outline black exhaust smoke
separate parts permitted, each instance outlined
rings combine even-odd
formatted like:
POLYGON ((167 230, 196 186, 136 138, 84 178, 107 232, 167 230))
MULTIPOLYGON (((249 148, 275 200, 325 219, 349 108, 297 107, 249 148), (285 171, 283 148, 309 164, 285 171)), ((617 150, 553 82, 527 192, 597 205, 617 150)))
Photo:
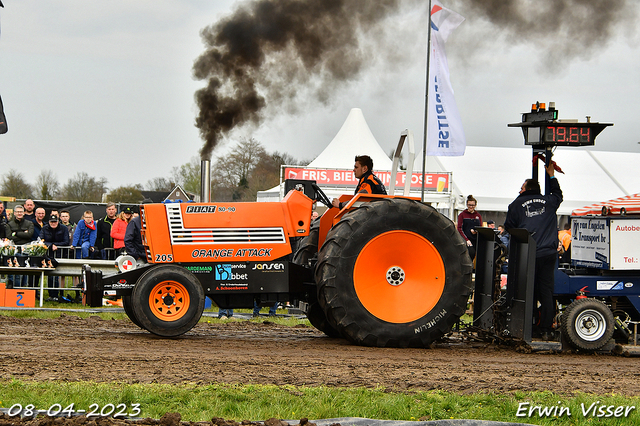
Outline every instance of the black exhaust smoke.
POLYGON ((496 39, 503 38, 514 44, 526 44, 544 52, 541 60, 532 60, 536 67, 548 72, 555 72, 577 58, 592 58, 600 47, 604 46, 619 33, 631 37, 636 31, 639 4, 637 0, 564 0, 542 1, 508 0, 446 0, 446 6, 461 13, 470 21, 488 21, 491 25, 488 31, 467 35, 467 41, 456 44, 469 55, 469 49, 493 49, 496 39))
MULTIPOLYGON (((263 118, 265 108, 295 110, 295 98, 300 96, 300 91, 308 91, 315 100, 326 102, 332 92, 342 83, 357 76, 360 70, 378 54, 369 42, 378 36, 373 31, 383 19, 396 11, 400 0, 261 0, 243 4, 230 16, 203 30, 201 34, 207 50, 196 61, 193 69, 196 79, 208 80, 206 87, 196 92, 195 98, 200 111, 195 123, 205 143, 200 153, 203 159, 209 158, 212 150, 223 136, 235 127, 250 123, 259 124, 263 118), (366 48, 362 42, 363 38, 367 40, 366 48)), ((375 48, 383 48, 379 43, 375 48)))
MULTIPOLYGON (((400 51, 418 40, 423 56, 428 24, 427 0, 256 0, 241 3, 231 15, 204 29, 201 34, 207 49, 195 62, 193 69, 195 78, 208 81, 206 87, 196 92, 195 96, 199 111, 196 124, 205 143, 200 152, 202 159, 209 159, 215 146, 232 129, 248 124, 259 125, 267 114, 296 112, 301 101, 317 101, 326 103, 343 84, 358 77, 359 73, 377 60, 402 66, 401 61, 424 61, 424 56, 415 57, 400 51), (389 24, 390 19, 403 13, 417 14, 424 27, 412 28, 411 39, 399 40, 398 28, 405 24, 403 18, 389 24)), ((444 6, 462 14, 471 25, 463 25, 456 37, 456 49, 448 53, 464 58, 471 67, 474 53, 494 48, 495 40, 505 37, 513 44, 526 44, 544 51, 543 60, 531 60, 546 71, 555 70, 577 57, 592 57, 597 47, 605 45, 619 28, 634 35, 638 7, 637 0, 556 0, 550 1, 498 0, 444 0, 444 6), (489 28, 483 27, 479 21, 489 22, 489 28)))

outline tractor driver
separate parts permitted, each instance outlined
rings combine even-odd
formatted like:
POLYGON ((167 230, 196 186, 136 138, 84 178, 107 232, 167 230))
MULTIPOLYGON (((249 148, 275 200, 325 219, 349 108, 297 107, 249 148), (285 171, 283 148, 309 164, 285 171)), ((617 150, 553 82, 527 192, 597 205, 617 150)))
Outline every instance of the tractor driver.
MULTIPOLYGON (((370 194, 387 194, 384 184, 381 181, 373 172, 373 160, 367 155, 355 156, 354 175, 359 180, 358 184, 353 194, 363 193, 370 194)), ((343 208, 343 203, 340 203, 339 200, 334 198, 332 202, 333 207, 339 208, 343 208)))

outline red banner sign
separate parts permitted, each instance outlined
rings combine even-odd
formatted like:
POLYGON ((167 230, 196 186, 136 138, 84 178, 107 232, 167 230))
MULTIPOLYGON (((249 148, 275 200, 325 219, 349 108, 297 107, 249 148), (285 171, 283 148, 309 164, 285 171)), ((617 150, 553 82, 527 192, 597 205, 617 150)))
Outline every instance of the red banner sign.
MULTIPOLYGON (((320 185, 342 187, 353 187, 357 186, 358 180, 354 175, 353 170, 337 169, 326 169, 306 168, 284 167, 284 179, 291 179, 314 180, 320 185)), ((430 191, 443 192, 450 192, 450 173, 425 173, 425 189, 430 191)), ((412 189, 420 189, 422 186, 422 173, 412 173, 411 186, 412 189)), ((375 173, 382 181, 388 190, 391 177, 391 172, 377 171, 375 173)), ((397 173, 396 184, 396 188, 403 188, 405 184, 406 173, 401 171, 397 173)))

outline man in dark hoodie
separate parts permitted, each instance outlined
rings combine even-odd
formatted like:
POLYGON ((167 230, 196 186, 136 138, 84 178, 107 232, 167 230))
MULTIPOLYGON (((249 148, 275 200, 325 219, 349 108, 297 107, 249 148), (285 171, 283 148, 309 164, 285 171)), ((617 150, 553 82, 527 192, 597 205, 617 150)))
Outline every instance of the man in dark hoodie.
MULTIPOLYGON (((96 250, 99 250, 101 259, 109 259, 109 255, 107 249, 113 249, 113 239, 111 236, 112 227, 117 218, 117 208, 114 202, 107 203, 106 212, 106 216, 96 222, 97 231, 96 238, 96 250)), ((115 259, 115 250, 109 250, 112 254, 112 259, 115 259)))
POLYGON ((550 190, 548 195, 542 195, 538 181, 533 179, 527 179, 521 187, 520 194, 509 206, 505 223, 507 231, 514 228, 524 228, 529 231, 536 243, 536 259, 534 285, 534 302, 540 302, 539 314, 539 327, 543 340, 548 340, 552 338, 553 324, 555 313, 555 306, 553 298, 554 282, 554 275, 557 259, 558 240, 556 212, 563 200, 563 196, 558 182, 554 175, 554 162, 544 168, 550 177, 550 190))
POLYGON ((146 261, 146 254, 145 249, 142 243, 141 234, 141 220, 139 214, 132 219, 130 221, 126 229, 124 241, 126 253, 138 260, 146 261))
MULTIPOLYGON (((52 251, 56 251, 59 246, 69 246, 69 232, 65 225, 59 222, 58 216, 54 215, 51 215, 47 224, 43 226, 40 236, 46 246, 52 251)), ((49 301, 57 301, 63 294, 57 290, 49 290, 49 301)), ((59 288, 59 277, 48 276, 48 286, 59 288)))

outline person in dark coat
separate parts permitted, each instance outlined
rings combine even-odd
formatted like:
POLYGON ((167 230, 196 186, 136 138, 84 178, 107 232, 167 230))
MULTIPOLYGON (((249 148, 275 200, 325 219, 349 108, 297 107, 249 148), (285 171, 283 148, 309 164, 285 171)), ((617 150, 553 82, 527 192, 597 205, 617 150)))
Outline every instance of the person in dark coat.
POLYGON ((40 236, 46 246, 50 248, 52 251, 56 251, 59 246, 69 246, 70 241, 69 238, 69 233, 67 227, 63 224, 59 222, 58 216, 52 215, 49 220, 43 227, 40 236))
MULTIPOLYGON (((40 238, 49 249, 54 252, 60 247, 67 246, 69 245, 69 232, 65 225, 59 222, 58 216, 54 215, 51 215, 48 222, 43 226, 40 234, 40 238)), ((48 287, 60 288, 59 277, 48 276, 48 287)), ((55 290, 49 290, 49 301, 58 301, 62 292, 55 290)))
POLYGON ((141 260, 146 261, 146 255, 144 247, 142 243, 141 234, 141 221, 140 216, 136 216, 128 223, 124 240, 125 247, 127 254, 133 257, 137 260, 141 260))
POLYGON ((472 195, 468 195, 467 200, 467 209, 463 211, 458 215, 457 224, 457 230, 466 242, 469 254, 471 259, 475 259, 477 240, 477 232, 474 228, 483 226, 483 222, 481 214, 476 210, 477 206, 477 200, 472 195))
POLYGON ((13 217, 9 220, 5 226, 6 233, 9 240, 13 241, 15 245, 22 245, 30 242, 34 231, 33 221, 25 219, 25 211, 23 207, 19 205, 14 207, 14 212, 13 217))
POLYGON ((33 200, 31 199, 26 199, 24 205, 23 204, 24 210, 24 218, 31 221, 35 220, 35 204, 33 200))
MULTIPOLYGON (((114 249, 114 244, 113 239, 111 236, 111 232, 113 225, 117 218, 117 208, 114 202, 107 203, 106 212, 106 216, 100 219, 96 223, 97 231, 95 247, 100 253, 100 257, 105 260, 109 258, 109 255, 107 249, 114 249)), ((115 251, 111 250, 114 259, 115 251)))
MULTIPOLYGON (((9 220, 5 226, 6 238, 12 241, 16 245, 23 245, 30 242, 34 231, 34 226, 32 221, 24 218, 25 212, 24 207, 20 205, 16 205, 14 208, 13 217, 9 220)), ((27 284, 28 275, 8 275, 8 288, 13 288, 13 285, 25 287, 27 284)))
POLYGON ((540 302, 539 315, 539 327, 543 340, 551 340, 553 331, 553 323, 555 315, 555 304, 553 299, 554 281, 554 275, 558 258, 557 252, 559 243, 557 229, 557 216, 556 212, 563 200, 563 195, 558 182, 554 174, 554 163, 550 163, 545 169, 550 178, 550 188, 549 195, 541 195, 540 186, 537 180, 527 179, 522 185, 519 196, 509 205, 505 225, 506 230, 517 228, 525 228, 536 242, 536 259, 534 281, 534 302, 540 302))
POLYGON ((5 208, 4 202, 0 201, 0 222, 4 224, 4 222, 5 224, 8 220, 5 208))
POLYGON ((0 202, 0 239, 3 239, 7 237, 7 235, 5 225, 6 225, 8 221, 6 213, 3 202, 0 202))

